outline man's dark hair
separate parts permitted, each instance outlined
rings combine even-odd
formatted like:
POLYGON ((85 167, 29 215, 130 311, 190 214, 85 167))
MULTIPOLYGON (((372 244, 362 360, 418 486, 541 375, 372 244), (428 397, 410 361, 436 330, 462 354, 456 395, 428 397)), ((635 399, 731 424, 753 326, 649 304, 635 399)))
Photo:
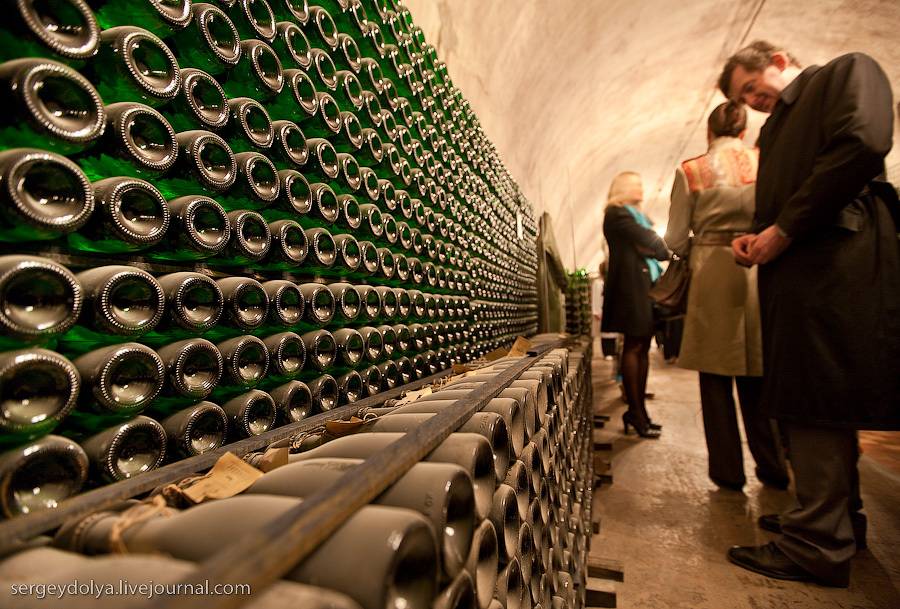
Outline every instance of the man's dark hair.
POLYGON ((715 137, 737 137, 746 129, 747 117, 747 113, 745 107, 741 104, 733 101, 729 101, 719 105, 713 110, 708 119, 708 128, 715 137))
POLYGON ((785 52, 790 63, 795 66, 801 67, 795 57, 783 49, 763 40, 757 40, 738 51, 728 59, 719 78, 718 85, 724 96, 729 97, 729 89, 732 76, 735 69, 739 65, 748 71, 762 71, 771 63, 772 57, 776 52, 785 52))

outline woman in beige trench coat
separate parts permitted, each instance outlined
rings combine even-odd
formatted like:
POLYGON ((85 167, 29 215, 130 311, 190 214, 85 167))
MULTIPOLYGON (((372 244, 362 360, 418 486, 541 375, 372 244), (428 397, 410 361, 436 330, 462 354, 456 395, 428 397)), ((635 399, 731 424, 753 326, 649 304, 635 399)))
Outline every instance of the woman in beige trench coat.
POLYGON ((787 487, 788 479, 773 423, 763 415, 760 403, 762 367, 761 334, 755 269, 746 269, 735 264, 730 245, 733 238, 750 230, 753 219, 757 152, 746 147, 741 140, 746 124, 746 109, 728 102, 717 107, 708 118, 709 151, 704 155, 685 161, 676 171, 665 241, 674 252, 689 259, 691 278, 679 366, 699 371, 702 410, 709 457, 709 476, 719 487, 740 490, 745 483, 741 442, 733 396, 733 384, 736 384, 748 443, 757 465, 756 474, 763 483, 779 488, 787 487))

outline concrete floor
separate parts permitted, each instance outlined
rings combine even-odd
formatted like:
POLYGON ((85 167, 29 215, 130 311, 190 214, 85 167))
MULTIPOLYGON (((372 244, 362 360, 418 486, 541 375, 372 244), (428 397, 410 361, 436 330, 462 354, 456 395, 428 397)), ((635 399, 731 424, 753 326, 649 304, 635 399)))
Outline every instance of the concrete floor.
POLYGON ((720 490, 706 478, 707 465, 696 373, 666 364, 659 353, 652 351, 649 389, 656 397, 647 404, 653 418, 665 426, 661 440, 640 440, 633 434, 623 438, 620 417, 625 408, 615 384, 610 381, 610 363, 598 358, 594 363, 595 411, 612 417, 605 430, 614 440, 612 459, 614 482, 595 491, 595 506, 601 520, 601 533, 592 540, 592 555, 622 561, 625 567, 625 582, 617 584, 618 607, 624 609, 899 609, 900 603, 900 475, 864 454, 860 462, 863 501, 869 520, 868 549, 855 557, 850 589, 832 589, 813 585, 772 580, 730 565, 724 555, 730 545, 758 545, 774 538, 754 525, 759 514, 778 511, 791 503, 791 493, 765 489, 753 476, 752 458, 744 447, 748 483, 743 493, 720 490))

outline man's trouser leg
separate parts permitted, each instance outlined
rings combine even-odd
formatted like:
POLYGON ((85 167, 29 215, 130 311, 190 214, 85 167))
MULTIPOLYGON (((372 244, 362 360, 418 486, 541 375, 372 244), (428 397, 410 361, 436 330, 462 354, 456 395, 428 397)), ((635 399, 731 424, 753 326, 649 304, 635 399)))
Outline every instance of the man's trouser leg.
POLYGON ((737 389, 743 421, 749 447, 757 466, 757 475, 767 483, 779 486, 783 483, 785 487, 789 480, 782 451, 773 421, 763 413, 760 401, 762 390, 762 377, 735 377, 737 389))
POLYGON ((858 456, 856 430, 817 428, 788 423, 786 430, 790 444, 791 462, 796 484, 797 506, 781 516, 783 535, 776 542, 780 549, 795 562, 820 579, 836 585, 845 585, 849 580, 850 560, 857 550, 850 515, 850 509, 858 456))
POLYGON ((718 483, 739 487, 745 483, 742 446, 733 395, 732 377, 701 372, 699 374, 702 412, 709 459, 709 476, 718 483))

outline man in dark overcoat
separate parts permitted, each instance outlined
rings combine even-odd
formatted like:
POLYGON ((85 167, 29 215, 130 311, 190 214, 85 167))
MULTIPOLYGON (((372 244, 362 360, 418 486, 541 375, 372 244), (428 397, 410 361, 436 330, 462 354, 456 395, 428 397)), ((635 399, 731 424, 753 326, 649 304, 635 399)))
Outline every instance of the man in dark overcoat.
POLYGON ((884 159, 892 146, 893 106, 890 85, 881 67, 866 54, 852 53, 803 71, 787 52, 761 40, 739 51, 727 62, 718 85, 727 96, 770 114, 759 137, 760 156, 756 195, 756 233, 736 239, 732 245, 737 263, 758 266, 764 361, 764 404, 785 429, 796 488, 797 507, 781 515, 760 518, 760 525, 783 534, 767 546, 731 548, 727 557, 740 566, 778 579, 811 580, 834 586, 848 586, 851 556, 865 545, 865 518, 860 512, 857 464, 859 429, 900 430, 900 245, 891 207, 898 204, 883 181, 884 159))

